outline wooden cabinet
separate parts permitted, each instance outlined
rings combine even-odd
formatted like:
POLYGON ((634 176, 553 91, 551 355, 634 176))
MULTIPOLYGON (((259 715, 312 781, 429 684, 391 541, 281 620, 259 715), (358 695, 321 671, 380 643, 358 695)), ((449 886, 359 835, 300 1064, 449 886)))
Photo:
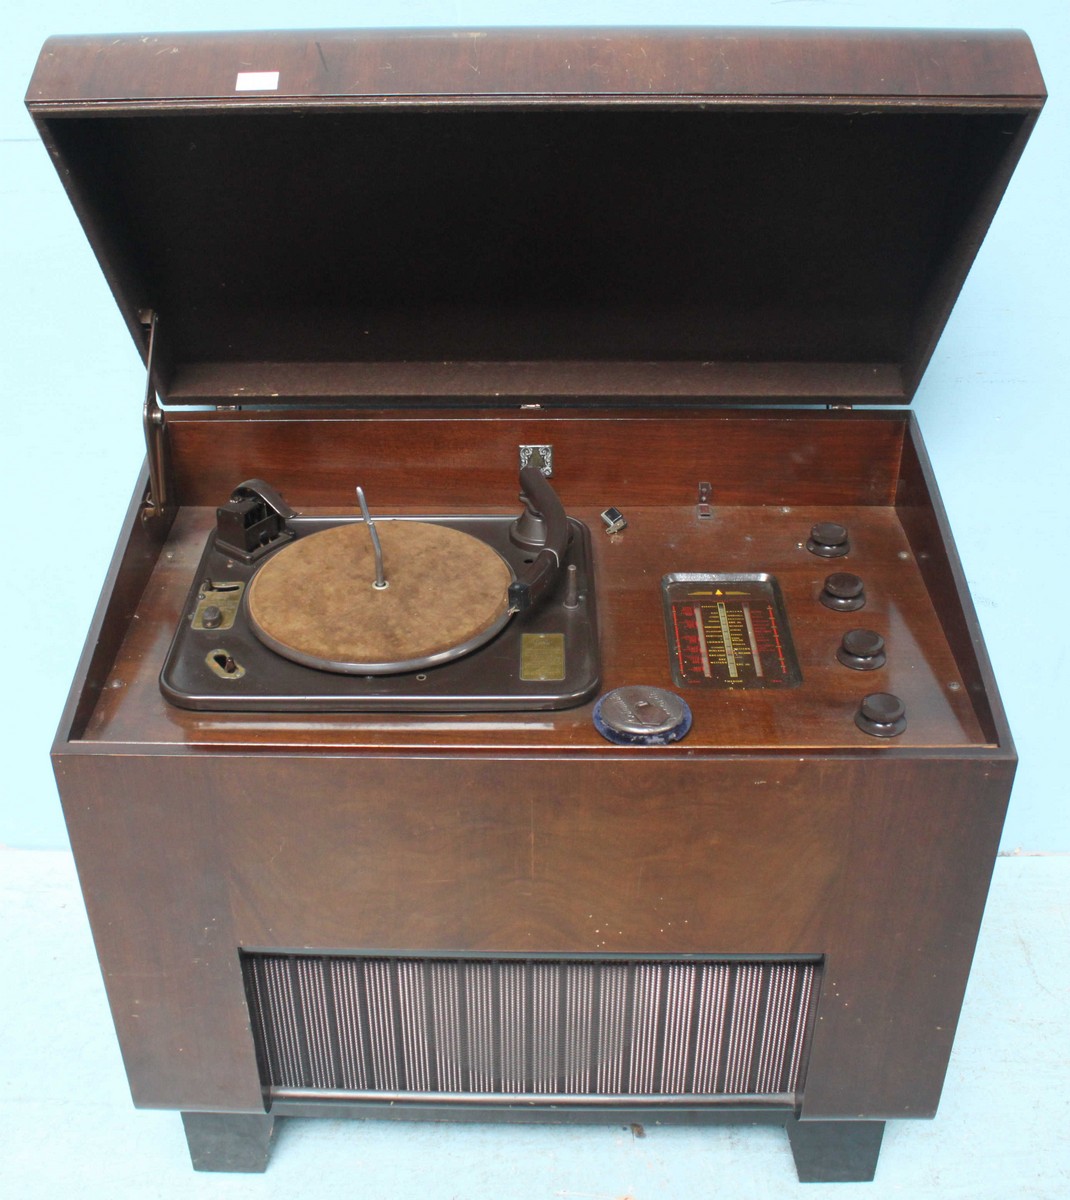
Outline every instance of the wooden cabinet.
POLYGON ((786 1123, 802 1178, 871 1178, 884 1119, 935 1113, 1014 773, 1015 754, 934 479, 908 403, 1044 98, 1029 43, 1021 34, 550 30, 236 35, 48 41, 27 100, 150 368, 149 468, 137 488, 53 752, 64 808, 135 1103, 182 1110, 196 1166, 262 1170, 273 1116, 349 1111, 542 1119, 697 1119, 786 1123), (615 745, 593 725, 593 701, 553 711, 197 711, 168 703, 158 679, 220 506, 243 479, 264 478, 300 513, 347 514, 360 483, 381 513, 406 517, 515 512, 520 449, 553 447, 553 485, 568 514, 589 526, 602 693, 636 683, 672 690, 688 701, 691 732, 671 745, 615 745), (663 580, 672 574, 775 577, 799 672, 789 687, 674 683, 675 636, 663 580), (906 728, 867 730, 855 715, 875 692, 902 701, 906 728), (881 636, 885 662, 845 665, 836 649, 858 627, 881 636), (844 612, 821 602, 828 575, 859 577, 865 606, 844 612), (847 530, 844 557, 815 554, 811 530, 824 522, 847 530), (627 527, 607 534, 600 513, 613 506, 627 527))

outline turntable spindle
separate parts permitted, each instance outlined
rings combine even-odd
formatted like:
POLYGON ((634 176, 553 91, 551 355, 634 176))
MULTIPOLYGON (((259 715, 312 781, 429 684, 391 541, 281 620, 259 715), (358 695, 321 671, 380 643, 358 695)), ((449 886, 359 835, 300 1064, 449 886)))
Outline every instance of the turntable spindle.
POLYGON ((384 589, 388 586, 384 572, 382 548, 378 532, 371 517, 362 488, 358 485, 355 490, 364 521, 368 527, 372 542, 375 558, 376 578, 373 586, 380 590, 384 589))

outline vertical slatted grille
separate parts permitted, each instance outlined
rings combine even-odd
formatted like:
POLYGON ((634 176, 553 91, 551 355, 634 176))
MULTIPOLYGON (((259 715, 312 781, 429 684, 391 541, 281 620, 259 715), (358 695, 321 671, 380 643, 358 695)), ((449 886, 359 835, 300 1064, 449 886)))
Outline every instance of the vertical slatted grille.
POLYGON ((367 1093, 568 1096, 773 1096, 796 1094, 806 1058, 808 1018, 818 983, 818 965, 812 961, 619 960, 366 957, 251 953, 242 956, 253 1026, 266 1083, 275 1089, 367 1093))

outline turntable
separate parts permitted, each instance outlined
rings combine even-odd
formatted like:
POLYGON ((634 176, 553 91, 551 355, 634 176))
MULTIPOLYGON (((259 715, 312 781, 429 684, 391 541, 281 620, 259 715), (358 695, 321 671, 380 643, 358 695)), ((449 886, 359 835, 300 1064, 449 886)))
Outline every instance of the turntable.
POLYGON ((181 1110, 194 1166, 207 1170, 264 1170, 275 1120, 316 1115, 783 1125, 802 1179, 871 1179, 886 1119, 935 1115, 1014 774, 1015 751, 911 399, 1045 97, 1030 43, 1021 33, 729 30, 334 32, 50 39, 42 51, 27 101, 146 365, 146 469, 137 486, 52 753, 64 810, 135 1104, 181 1110))
POLYGON ((218 514, 217 529, 206 550, 161 678, 163 693, 173 703, 194 709, 335 711, 384 710, 454 711, 555 709, 579 704, 592 696, 598 685, 598 650, 588 528, 567 516, 546 477, 530 465, 520 471, 523 506, 521 515, 372 519, 361 487, 355 488, 361 512, 348 518, 297 515, 271 487, 258 479, 241 484, 218 514))

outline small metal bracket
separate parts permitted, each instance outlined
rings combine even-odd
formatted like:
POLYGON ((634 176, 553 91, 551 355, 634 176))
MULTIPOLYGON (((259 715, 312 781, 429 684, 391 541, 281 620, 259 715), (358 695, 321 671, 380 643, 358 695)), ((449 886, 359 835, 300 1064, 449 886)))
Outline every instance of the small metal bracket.
POLYGON ((701 520, 712 519, 713 515, 713 511, 711 503, 712 493, 712 485, 708 482, 700 482, 698 486, 698 499, 696 507, 696 512, 697 518, 701 520))
POLYGON ((553 476, 553 445, 529 444, 519 445, 519 466, 521 470, 529 466, 537 468, 548 478, 553 476))
POLYGON ((149 472, 149 483, 141 520, 148 522, 165 518, 173 507, 167 427, 164 413, 159 404, 154 380, 157 325, 157 314, 150 309, 139 315, 148 336, 148 346, 146 356, 146 385, 143 409, 143 420, 149 472))

